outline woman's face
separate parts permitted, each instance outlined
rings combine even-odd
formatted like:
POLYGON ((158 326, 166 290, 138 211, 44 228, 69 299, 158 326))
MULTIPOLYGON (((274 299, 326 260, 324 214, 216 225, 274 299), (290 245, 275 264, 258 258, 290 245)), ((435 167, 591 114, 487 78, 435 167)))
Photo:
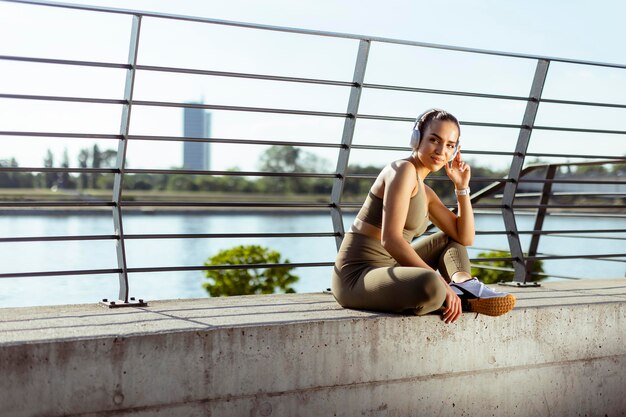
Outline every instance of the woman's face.
POLYGON ((436 171, 440 169, 451 159, 458 142, 459 132, 455 123, 450 121, 443 121, 435 120, 428 125, 420 142, 418 150, 418 157, 421 163, 432 171, 436 171))

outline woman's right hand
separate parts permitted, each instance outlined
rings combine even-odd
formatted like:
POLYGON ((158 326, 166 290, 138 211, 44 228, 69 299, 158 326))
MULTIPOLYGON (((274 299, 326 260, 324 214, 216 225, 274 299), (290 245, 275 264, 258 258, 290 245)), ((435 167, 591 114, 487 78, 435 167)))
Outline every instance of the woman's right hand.
POLYGON ((459 297, 450 286, 446 282, 446 297, 444 303, 444 308, 442 318, 446 324, 452 323, 456 321, 462 314, 462 310, 461 301, 459 297))

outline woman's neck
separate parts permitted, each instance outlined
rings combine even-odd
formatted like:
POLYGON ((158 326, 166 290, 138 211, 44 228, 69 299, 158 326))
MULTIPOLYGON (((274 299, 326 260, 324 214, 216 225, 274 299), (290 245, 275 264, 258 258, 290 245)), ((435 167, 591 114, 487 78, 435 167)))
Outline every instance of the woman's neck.
POLYGON ((424 180, 431 172, 428 168, 423 165, 419 159, 416 152, 414 151, 409 158, 411 162, 415 167, 416 173, 418 177, 422 180, 424 180))

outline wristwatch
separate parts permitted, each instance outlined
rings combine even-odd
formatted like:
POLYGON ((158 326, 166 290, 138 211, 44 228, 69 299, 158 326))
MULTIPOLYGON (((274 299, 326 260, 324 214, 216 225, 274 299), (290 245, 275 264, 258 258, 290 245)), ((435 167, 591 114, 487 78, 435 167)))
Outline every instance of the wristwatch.
POLYGON ((465 195, 469 196, 470 194, 470 188, 468 187, 469 188, 459 189, 455 189, 455 194, 458 196, 465 196, 465 195))

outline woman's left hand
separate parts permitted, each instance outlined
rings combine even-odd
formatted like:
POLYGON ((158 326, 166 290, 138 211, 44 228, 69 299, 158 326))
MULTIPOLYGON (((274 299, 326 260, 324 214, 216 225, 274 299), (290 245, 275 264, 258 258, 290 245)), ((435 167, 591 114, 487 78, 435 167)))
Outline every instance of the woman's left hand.
POLYGON ((455 184, 456 189, 463 189, 469 187, 469 183, 471 176, 471 171, 470 166, 463 161, 461 155, 460 150, 455 157, 451 162, 445 164, 445 169, 446 173, 451 180, 455 184))

